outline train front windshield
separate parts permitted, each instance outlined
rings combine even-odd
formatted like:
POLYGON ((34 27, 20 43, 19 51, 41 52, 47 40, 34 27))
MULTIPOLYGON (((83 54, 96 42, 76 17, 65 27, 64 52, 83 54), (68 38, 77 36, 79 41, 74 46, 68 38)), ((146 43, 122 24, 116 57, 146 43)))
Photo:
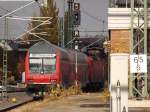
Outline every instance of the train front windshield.
POLYGON ((48 74, 53 73, 55 73, 56 69, 56 58, 54 57, 52 58, 30 58, 29 61, 29 68, 31 73, 48 74))

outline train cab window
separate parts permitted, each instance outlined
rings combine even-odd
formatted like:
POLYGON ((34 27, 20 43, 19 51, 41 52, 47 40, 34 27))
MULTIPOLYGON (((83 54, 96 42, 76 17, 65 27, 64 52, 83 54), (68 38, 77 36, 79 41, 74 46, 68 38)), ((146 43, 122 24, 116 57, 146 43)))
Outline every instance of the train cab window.
POLYGON ((56 69, 56 58, 30 58, 29 61, 29 68, 31 73, 48 74, 51 73, 55 73, 56 69))
POLYGON ((56 59, 54 58, 48 58, 50 59, 46 58, 48 59, 43 59, 43 65, 44 73, 55 73, 56 69, 56 59))
POLYGON ((42 70, 42 59, 30 59, 29 61, 30 65, 29 63, 29 68, 31 73, 40 73, 42 70))

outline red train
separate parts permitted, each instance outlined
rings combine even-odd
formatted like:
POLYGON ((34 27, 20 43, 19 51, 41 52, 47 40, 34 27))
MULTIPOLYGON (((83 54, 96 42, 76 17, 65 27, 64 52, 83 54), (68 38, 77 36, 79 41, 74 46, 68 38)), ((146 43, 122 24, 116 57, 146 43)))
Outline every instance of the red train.
POLYGON ((38 43, 37 43, 31 47, 28 51, 26 55, 25 68, 25 82, 28 88, 36 89, 40 89, 39 90, 43 89, 47 86, 55 85, 59 85, 64 87, 68 87, 74 85, 76 80, 77 81, 79 85, 84 86, 90 83, 103 83, 104 81, 104 76, 103 61, 99 59, 95 60, 90 57, 89 57, 83 53, 70 50, 63 49, 52 44, 42 41, 38 43))

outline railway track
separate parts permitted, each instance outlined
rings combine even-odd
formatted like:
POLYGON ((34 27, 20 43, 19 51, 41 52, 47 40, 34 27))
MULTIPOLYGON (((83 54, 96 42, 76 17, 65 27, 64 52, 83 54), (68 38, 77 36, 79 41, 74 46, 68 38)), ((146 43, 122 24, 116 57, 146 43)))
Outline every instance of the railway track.
POLYGON ((10 110, 22 105, 33 101, 33 100, 32 96, 30 96, 25 92, 14 92, 10 91, 12 92, 8 93, 8 98, 4 98, 0 100, 0 112, 2 112, 10 110), (13 97, 15 100, 16 101, 12 101, 13 97))

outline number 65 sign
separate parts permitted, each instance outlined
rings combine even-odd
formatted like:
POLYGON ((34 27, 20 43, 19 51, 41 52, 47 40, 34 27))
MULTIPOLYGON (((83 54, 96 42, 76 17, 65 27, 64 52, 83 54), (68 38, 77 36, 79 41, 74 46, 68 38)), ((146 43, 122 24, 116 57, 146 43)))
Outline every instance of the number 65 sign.
POLYGON ((133 73, 147 73, 147 56, 145 54, 135 55, 137 54, 133 55, 135 54, 131 55, 130 56, 130 72, 133 73))

